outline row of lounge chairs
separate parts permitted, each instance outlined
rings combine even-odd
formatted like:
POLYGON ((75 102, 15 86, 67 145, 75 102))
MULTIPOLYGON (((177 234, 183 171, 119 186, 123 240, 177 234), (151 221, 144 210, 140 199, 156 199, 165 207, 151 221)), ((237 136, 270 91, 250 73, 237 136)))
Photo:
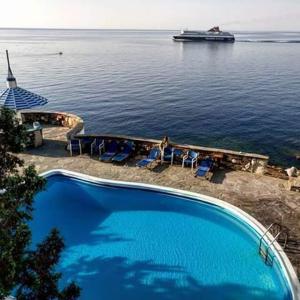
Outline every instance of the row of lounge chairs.
MULTIPOLYGON (((113 161, 117 162, 121 162, 127 159, 133 152, 133 148, 134 144, 130 141, 119 144, 114 140, 107 143, 105 143, 103 139, 95 138, 90 147, 90 153, 92 157, 95 154, 99 154, 99 160, 105 162, 109 162, 113 161)), ((80 140, 76 139, 72 139, 69 144, 69 148, 71 156, 76 152, 82 155, 82 146, 80 140)))
MULTIPOLYGON (((190 166, 193 172, 194 168, 196 177, 208 178, 214 166, 214 161, 209 157, 207 157, 201 161, 199 167, 197 166, 199 158, 199 154, 197 152, 190 150, 185 153, 182 149, 178 149, 171 147, 165 147, 162 152, 158 147, 155 147, 150 150, 148 157, 137 162, 137 167, 144 168, 151 168, 154 163, 158 161, 162 163, 169 162, 172 166, 174 162, 182 160, 182 167, 190 166)), ((91 144, 90 155, 99 154, 99 160, 105 162, 116 162, 118 163, 123 162, 129 158, 134 152, 135 148, 134 143, 130 141, 126 141, 119 143, 113 140, 106 142, 102 139, 96 137, 91 144)), ((71 139, 69 147, 71 156, 76 152, 82 153, 82 148, 80 140, 71 139)))
POLYGON ((124 142, 119 145, 118 145, 116 141, 112 140, 108 144, 104 153, 99 155, 99 160, 105 162, 122 162, 129 158, 134 151, 134 145, 133 143, 128 141, 124 142))
MULTIPOLYGON (((182 157, 182 167, 191 166, 192 171, 196 167, 195 177, 200 177, 210 179, 209 175, 214 167, 214 160, 209 157, 204 158, 206 159, 201 160, 199 167, 197 169, 197 163, 199 156, 199 154, 195 152, 190 150, 187 154, 182 157)), ((162 154, 158 148, 152 148, 147 158, 144 159, 138 162, 137 165, 139 167, 150 167, 154 162, 158 160, 161 155, 161 162, 170 162, 172 166, 174 161, 174 157, 183 155, 183 150, 168 147, 163 150, 162 154)))

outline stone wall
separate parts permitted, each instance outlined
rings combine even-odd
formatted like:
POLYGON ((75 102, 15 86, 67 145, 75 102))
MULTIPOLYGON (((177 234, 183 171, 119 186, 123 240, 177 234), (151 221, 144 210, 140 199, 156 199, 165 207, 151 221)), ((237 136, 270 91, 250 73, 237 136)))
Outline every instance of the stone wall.
MULTIPOLYGON (((249 171, 250 172, 262 174, 265 172, 265 168, 268 164, 269 157, 263 155, 252 153, 241 152, 224 149, 216 148, 205 147, 194 145, 180 144, 174 143, 170 141, 171 146, 177 149, 181 149, 185 151, 192 150, 200 154, 200 158, 205 158, 203 157, 209 156, 213 158, 221 163, 225 166, 232 169, 237 170, 249 171)), ((129 140, 134 142, 138 153, 145 154, 149 153, 149 149, 160 144, 161 140, 121 135, 112 135, 104 134, 100 135, 92 134, 79 134, 74 137, 83 140, 85 144, 92 141, 96 138, 107 140, 115 140, 119 142, 129 140)))
POLYGON ((32 123, 36 121, 40 122, 42 124, 54 125, 59 126, 71 128, 70 129, 67 134, 67 139, 69 140, 79 133, 84 133, 84 121, 80 117, 76 115, 63 112, 46 112, 31 111, 27 112, 22 112, 21 115, 23 123, 32 123))
MULTIPOLYGON (((128 140, 134 141, 141 153, 148 153, 149 149, 155 145, 159 144, 162 140, 149 139, 138 137, 114 135, 106 135, 84 134, 84 121, 78 116, 72 114, 61 112, 46 112, 30 111, 21 113, 22 119, 24 123, 32 123, 36 121, 40 122, 42 124, 61 126, 70 128, 67 134, 67 139, 70 140, 71 138, 84 139, 86 144, 88 140, 92 141, 97 137, 107 140, 114 139, 119 141, 128 140)), ((204 147, 195 145, 177 144, 171 142, 171 145, 176 148, 184 150, 192 150, 198 152, 201 157, 210 156, 220 161, 227 166, 234 169, 254 172, 259 173, 263 173, 270 157, 253 153, 248 153, 235 151, 224 149, 204 147)))

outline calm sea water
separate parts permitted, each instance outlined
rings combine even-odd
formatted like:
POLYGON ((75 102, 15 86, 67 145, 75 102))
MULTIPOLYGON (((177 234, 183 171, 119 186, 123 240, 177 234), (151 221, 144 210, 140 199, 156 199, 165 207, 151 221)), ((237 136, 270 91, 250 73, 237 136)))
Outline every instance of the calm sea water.
POLYGON ((228 148, 243 151, 251 151, 270 155, 273 162, 288 165, 297 165, 295 155, 300 152, 300 33, 236 33, 237 42, 233 44, 201 43, 174 43, 171 38, 175 32, 169 31, 68 30, 7 30, 1 29, 0 35, 0 68, 1 88, 5 89, 6 68, 4 49, 10 50, 12 68, 20 86, 47 97, 50 103, 42 109, 66 111, 78 114, 85 120, 87 132, 137 135, 147 137, 160 138, 165 135, 178 142, 228 148), (64 52, 62 56, 56 55, 60 51, 64 52))

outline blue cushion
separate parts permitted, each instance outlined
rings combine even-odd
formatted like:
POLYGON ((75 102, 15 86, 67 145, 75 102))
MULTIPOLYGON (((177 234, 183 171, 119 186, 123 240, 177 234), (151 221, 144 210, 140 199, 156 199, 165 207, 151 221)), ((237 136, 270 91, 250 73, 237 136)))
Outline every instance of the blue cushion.
POLYGON ((110 142, 107 147, 107 152, 113 153, 117 151, 117 149, 118 145, 116 141, 115 142, 114 140, 110 142))
POLYGON ((117 155, 113 157, 112 161, 115 161, 120 162, 124 160, 129 157, 130 154, 128 153, 121 153, 117 154, 117 155))
POLYGON ((191 164, 192 163, 192 159, 191 158, 187 158, 184 162, 184 163, 191 164))
POLYGON ((154 160, 157 159, 160 153, 160 150, 156 148, 153 148, 153 150, 152 148, 148 157, 149 158, 154 160))
POLYGON ((172 155, 168 154, 169 155, 164 155, 164 160, 171 160, 172 159, 172 155))
POLYGON ((107 152, 105 153, 100 156, 100 160, 105 161, 110 161, 116 154, 116 152, 111 152, 113 153, 109 152, 107 152))
POLYGON ((139 167, 144 167, 153 162, 154 160, 155 159, 151 159, 147 158, 148 159, 144 159, 138 162, 137 165, 139 167))
POLYGON ((202 170, 199 168, 196 173, 196 175, 200 177, 204 177, 206 175, 207 171, 208 170, 202 170))
POLYGON ((197 176, 202 177, 206 175, 209 170, 210 170, 213 165, 213 160, 209 159, 204 159, 206 160, 202 160, 199 167, 196 172, 196 174, 197 176))

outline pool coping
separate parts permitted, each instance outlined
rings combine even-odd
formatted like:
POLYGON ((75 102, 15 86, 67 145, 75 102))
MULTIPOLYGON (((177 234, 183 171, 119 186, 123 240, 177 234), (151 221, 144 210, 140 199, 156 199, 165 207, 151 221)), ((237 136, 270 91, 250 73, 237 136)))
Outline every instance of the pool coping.
MULTIPOLYGON (((221 208, 226 209, 233 214, 252 227, 258 234, 263 235, 267 229, 253 217, 241 209, 229 203, 219 199, 198 193, 167 187, 136 182, 130 182, 106 179, 104 179, 84 174, 63 169, 54 169, 38 174, 46 178, 55 175, 62 175, 67 176, 97 184, 126 187, 166 193, 178 196, 188 197, 192 201, 199 201, 217 206, 221 208)), ((295 271, 290 261, 279 243, 275 241, 271 248, 277 259, 280 266, 283 271, 290 288, 293 300, 300 300, 300 284, 295 271)), ((269 242, 274 238, 269 232, 266 236, 269 242)))

